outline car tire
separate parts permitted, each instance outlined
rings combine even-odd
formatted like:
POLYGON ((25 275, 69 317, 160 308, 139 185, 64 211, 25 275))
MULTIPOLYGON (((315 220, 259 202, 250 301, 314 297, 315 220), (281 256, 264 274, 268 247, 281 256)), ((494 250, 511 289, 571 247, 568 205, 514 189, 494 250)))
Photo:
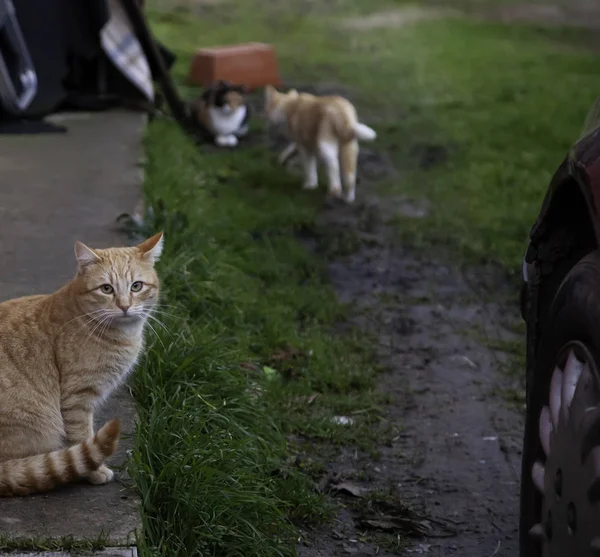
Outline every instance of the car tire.
POLYGON ((531 535, 530 531, 534 526, 542 523, 542 508, 544 498, 534 484, 532 477, 532 470, 535 462, 544 460, 545 456, 540 437, 540 422, 542 410, 549 402, 552 378, 555 370, 559 368, 562 355, 567 347, 578 345, 584 347, 591 360, 590 364, 600 369, 600 251, 594 251, 577 262, 562 282, 554 298, 545 323, 541 323, 541 337, 534 367, 533 379, 528 387, 526 418, 522 459, 520 507, 520 557, 537 557, 542 555, 542 544, 531 535))

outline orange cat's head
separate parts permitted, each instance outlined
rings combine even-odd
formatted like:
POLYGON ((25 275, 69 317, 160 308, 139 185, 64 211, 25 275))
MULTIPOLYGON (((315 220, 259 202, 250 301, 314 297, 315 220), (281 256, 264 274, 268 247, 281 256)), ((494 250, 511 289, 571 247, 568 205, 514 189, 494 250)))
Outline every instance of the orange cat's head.
POLYGON ((265 89, 265 114, 269 122, 275 124, 279 124, 284 122, 286 118, 284 108, 288 101, 298 98, 298 92, 296 89, 292 89, 286 93, 279 92, 272 85, 267 85, 265 89))
POLYGON ((79 242, 75 243, 75 252, 78 264, 77 276, 74 281, 79 304, 86 314, 95 321, 105 323, 109 326, 116 326, 143 322, 156 304, 159 294, 159 281, 154 265, 159 258, 163 247, 163 233, 161 232, 134 247, 99 249, 92 249, 79 242))

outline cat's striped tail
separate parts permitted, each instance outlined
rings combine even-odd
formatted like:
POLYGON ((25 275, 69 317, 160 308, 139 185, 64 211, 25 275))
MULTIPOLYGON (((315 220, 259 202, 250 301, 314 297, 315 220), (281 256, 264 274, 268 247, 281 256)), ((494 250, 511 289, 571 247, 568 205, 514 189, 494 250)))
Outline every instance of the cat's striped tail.
POLYGON ((107 423, 90 439, 66 449, 19 459, 0 462, 0 497, 21 496, 48 491, 58 486, 70 483, 85 476, 99 468, 116 450, 120 432, 120 424, 116 419, 107 423))

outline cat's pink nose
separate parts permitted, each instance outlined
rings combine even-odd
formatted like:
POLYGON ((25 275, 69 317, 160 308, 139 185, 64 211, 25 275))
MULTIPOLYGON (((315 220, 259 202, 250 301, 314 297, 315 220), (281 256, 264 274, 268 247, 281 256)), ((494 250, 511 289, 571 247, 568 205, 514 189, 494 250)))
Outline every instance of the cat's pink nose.
POLYGON ((129 309, 131 306, 129 305, 120 305, 118 306, 123 312, 126 316, 129 309))

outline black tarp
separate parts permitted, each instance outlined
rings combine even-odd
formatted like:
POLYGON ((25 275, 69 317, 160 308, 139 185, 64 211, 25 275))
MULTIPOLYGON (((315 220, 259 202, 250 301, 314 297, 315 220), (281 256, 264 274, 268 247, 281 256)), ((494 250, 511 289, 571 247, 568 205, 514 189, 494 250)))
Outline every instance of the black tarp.
POLYGON ((38 79, 38 93, 27 110, 25 115, 43 115, 51 112, 66 100, 69 93, 66 83, 78 64, 96 64, 102 53, 100 43, 100 31, 108 19, 108 9, 106 0, 14 0, 14 4, 18 22, 25 39, 38 79))
MULTIPOLYGON (((100 41, 100 31, 109 18, 107 0, 13 0, 18 21, 30 54, 38 79, 38 93, 24 114, 25 117, 41 117, 59 109, 79 108, 86 109, 99 109, 126 101, 144 101, 143 96, 112 64, 103 52, 100 41)), ((161 54, 168 68, 173 64, 174 57, 169 51, 159 46, 161 54)), ((0 107, 0 119, 7 116, 0 107)), ((153 74, 156 69, 151 66, 153 74)))

